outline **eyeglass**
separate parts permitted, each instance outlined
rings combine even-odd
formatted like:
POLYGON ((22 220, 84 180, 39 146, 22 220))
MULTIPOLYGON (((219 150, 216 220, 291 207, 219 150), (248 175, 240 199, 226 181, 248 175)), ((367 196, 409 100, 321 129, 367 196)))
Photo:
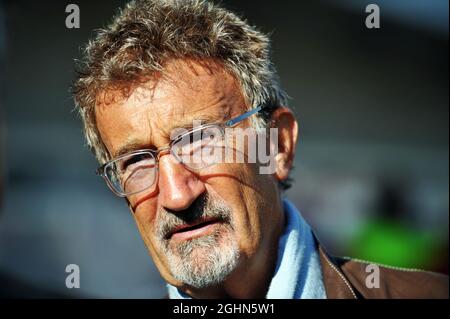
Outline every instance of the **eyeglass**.
POLYGON ((159 157, 163 154, 169 153, 179 162, 189 169, 194 170, 204 169, 218 162, 222 158, 223 143, 225 135, 225 128, 234 126, 240 122, 262 110, 264 106, 260 106, 229 120, 224 123, 200 125, 177 136, 166 146, 156 150, 150 149, 143 149, 131 152, 120 156, 106 163, 97 169, 97 175, 103 177, 109 187, 117 196, 124 197, 136 194, 149 189, 153 187, 157 178, 159 157))

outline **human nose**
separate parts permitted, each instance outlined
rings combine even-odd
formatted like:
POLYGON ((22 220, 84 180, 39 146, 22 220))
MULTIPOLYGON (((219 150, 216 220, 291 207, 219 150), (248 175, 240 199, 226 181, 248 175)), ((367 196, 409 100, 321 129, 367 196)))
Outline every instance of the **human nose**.
POLYGON ((198 175, 184 167, 184 165, 178 162, 174 157, 169 155, 160 158, 159 165, 159 192, 158 196, 161 206, 172 211, 181 211, 186 209, 202 194, 206 191, 205 184, 199 179, 198 175))

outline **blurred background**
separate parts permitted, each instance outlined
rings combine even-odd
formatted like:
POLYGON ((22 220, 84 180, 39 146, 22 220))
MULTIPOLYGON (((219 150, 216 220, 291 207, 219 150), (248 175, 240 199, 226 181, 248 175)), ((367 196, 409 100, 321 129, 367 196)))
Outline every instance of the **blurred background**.
MULTIPOLYGON (((251 1, 223 0, 223 5, 247 17, 251 23, 272 34, 274 60, 301 125, 301 134, 293 176, 296 182, 287 195, 299 208, 330 252, 391 265, 426 269, 448 273, 449 163, 448 0, 306 1, 251 1), (381 14, 381 29, 365 28, 365 7, 370 3, 379 4, 381 14)), ((113 196, 94 173, 97 163, 84 144, 80 121, 68 90, 74 75, 73 60, 80 57, 80 48, 94 33, 94 29, 104 26, 124 1, 14 1, 0 1, 0 297, 160 298, 165 294, 165 286, 150 258, 124 202, 113 196), (65 7, 75 2, 81 10, 81 28, 67 30, 65 7), (72 263, 80 266, 81 280, 79 289, 67 289, 65 267, 72 263)))

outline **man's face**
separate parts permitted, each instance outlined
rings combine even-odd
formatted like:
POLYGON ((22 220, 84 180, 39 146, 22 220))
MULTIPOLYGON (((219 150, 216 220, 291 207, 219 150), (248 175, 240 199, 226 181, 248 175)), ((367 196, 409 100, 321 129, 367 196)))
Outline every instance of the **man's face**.
MULTIPOLYGON (((262 267, 268 251, 273 251, 273 246, 277 244, 277 238, 282 220, 277 180, 273 175, 263 175, 259 173, 259 164, 241 163, 221 163, 196 171, 190 170, 180 163, 168 152, 159 157, 158 177, 155 188, 150 192, 144 192, 128 197, 139 230, 156 264, 166 281, 179 287, 185 285, 202 288, 222 283, 231 273, 262 267)), ((165 77, 151 80, 138 87, 126 98, 118 91, 111 91, 99 96, 96 107, 96 120, 103 141, 113 157, 127 145, 142 149, 146 148, 157 149, 168 145, 174 129, 190 127, 195 119, 211 122, 222 122, 246 112, 247 108, 244 98, 235 79, 220 67, 207 68, 196 63, 173 60, 165 66, 165 77)), ((244 129, 250 126, 250 122, 246 120, 238 125, 244 129)))

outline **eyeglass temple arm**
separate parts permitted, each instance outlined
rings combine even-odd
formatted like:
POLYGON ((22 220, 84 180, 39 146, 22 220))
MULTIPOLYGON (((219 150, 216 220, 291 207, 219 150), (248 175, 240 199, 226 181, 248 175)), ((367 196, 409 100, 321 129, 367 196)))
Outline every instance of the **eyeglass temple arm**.
POLYGON ((263 106, 259 106, 249 111, 234 118, 229 120, 225 123, 225 126, 229 127, 234 125, 243 120, 259 112, 263 109, 263 106))

